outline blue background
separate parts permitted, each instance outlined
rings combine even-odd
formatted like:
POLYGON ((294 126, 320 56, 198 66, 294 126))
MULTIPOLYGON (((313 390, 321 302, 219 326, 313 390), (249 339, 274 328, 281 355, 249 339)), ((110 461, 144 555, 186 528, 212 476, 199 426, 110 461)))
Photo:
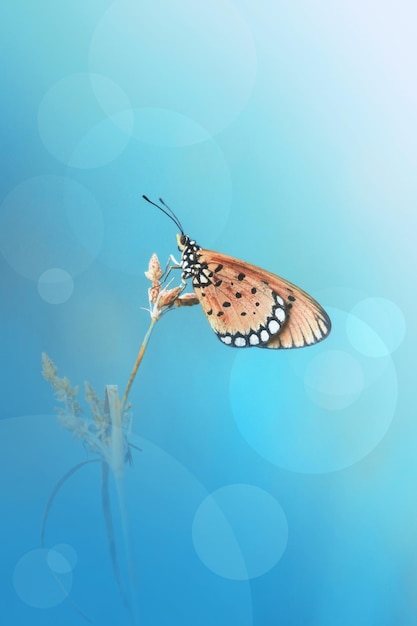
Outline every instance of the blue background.
MULTIPOLYGON (((50 573, 52 567, 75 603, 97 624, 202 624, 355 626, 417 624, 417 545, 415 365, 416 163, 415 5, 411 2, 257 2, 215 0, 205 4, 186 0, 61 2, 9 3, 2 7, 2 45, 0 261, 1 324, 0 519, 0 595, 4 624, 85 624, 50 573), (172 311, 157 324, 131 394, 133 420, 134 466, 126 468, 125 487, 137 577, 131 584, 136 614, 129 622, 112 573, 101 507, 99 463, 86 464, 64 484, 51 510, 46 529, 49 567, 39 551, 42 515, 53 486, 74 465, 92 456, 56 422, 52 390, 41 376, 41 352, 45 350, 74 385, 78 384, 83 405, 83 382, 88 379, 102 396, 106 384, 117 384, 122 394, 149 322, 145 270, 154 251, 164 263, 176 249, 174 224, 140 199, 143 192, 155 199, 161 196, 175 209, 187 233, 203 246, 234 255, 278 273, 312 293, 330 313, 334 329, 325 343, 300 351, 231 350, 217 341, 198 306, 172 311)), ((124 579, 129 579, 116 493, 111 491, 124 579)))

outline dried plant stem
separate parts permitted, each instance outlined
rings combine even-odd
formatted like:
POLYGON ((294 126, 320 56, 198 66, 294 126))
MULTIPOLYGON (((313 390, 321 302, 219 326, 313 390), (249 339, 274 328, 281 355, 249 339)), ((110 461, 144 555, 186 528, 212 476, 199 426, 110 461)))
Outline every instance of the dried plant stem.
POLYGON ((125 445, 123 429, 123 424, 121 408, 118 393, 118 389, 117 385, 106 385, 105 392, 105 406, 107 411, 110 416, 111 428, 110 457, 110 464, 114 474, 118 476, 123 474, 125 458, 125 445))
POLYGON ((125 586, 121 575, 115 540, 113 523, 110 505, 108 480, 109 474, 109 466, 104 460, 102 464, 102 492, 103 510, 105 517, 110 552, 114 571, 119 589, 132 626, 135 624, 135 597, 136 575, 134 560, 134 553, 133 538, 130 526, 124 487, 124 468, 126 452, 123 430, 121 407, 118 395, 117 385, 107 385, 105 391, 105 405, 109 413, 112 426, 111 445, 111 461, 110 466, 113 472, 118 500, 121 525, 123 532, 124 544, 129 573, 128 584, 125 586))
POLYGON ((135 589, 137 584, 137 579, 135 559, 133 535, 129 517, 125 492, 125 486, 123 476, 119 475, 115 475, 115 483, 119 507, 120 518, 128 570, 127 589, 130 599, 128 612, 132 625, 136 624, 136 616, 137 610, 135 589))
POLYGON ((102 475, 102 505, 110 556, 114 575, 117 583, 122 600, 131 621, 134 624, 131 606, 128 593, 125 588, 120 568, 114 528, 109 490, 109 464, 105 461, 101 461, 102 475))
POLYGON ((122 415, 126 404, 129 393, 137 372, 143 358, 148 342, 154 326, 158 318, 156 317, 151 317, 151 322, 142 344, 138 353, 137 358, 130 376, 121 402, 120 410, 120 414, 122 415))

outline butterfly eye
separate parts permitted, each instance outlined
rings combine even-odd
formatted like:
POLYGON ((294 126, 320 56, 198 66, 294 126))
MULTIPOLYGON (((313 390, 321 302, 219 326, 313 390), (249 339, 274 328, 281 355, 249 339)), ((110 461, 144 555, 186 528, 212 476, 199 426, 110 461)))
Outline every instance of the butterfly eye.
POLYGON ((181 234, 182 235, 177 235, 177 242, 179 250, 182 251, 189 241, 189 237, 187 235, 181 234))

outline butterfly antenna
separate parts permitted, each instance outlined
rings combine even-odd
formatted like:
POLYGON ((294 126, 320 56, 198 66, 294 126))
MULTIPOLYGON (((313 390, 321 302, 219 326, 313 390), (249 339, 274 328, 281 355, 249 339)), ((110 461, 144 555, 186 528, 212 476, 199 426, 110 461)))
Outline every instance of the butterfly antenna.
POLYGON ((166 204, 162 198, 159 198, 159 202, 166 208, 173 217, 175 220, 180 229, 182 234, 184 234, 184 231, 181 224, 179 219, 175 214, 171 208, 166 204))
POLYGON ((145 195, 141 196, 149 203, 156 207, 157 208, 170 218, 176 225, 179 229, 182 235, 183 233, 184 235, 184 231, 181 224, 179 220, 175 214, 165 203, 162 199, 159 199, 161 203, 165 208, 165 209, 156 203, 152 201, 145 195))

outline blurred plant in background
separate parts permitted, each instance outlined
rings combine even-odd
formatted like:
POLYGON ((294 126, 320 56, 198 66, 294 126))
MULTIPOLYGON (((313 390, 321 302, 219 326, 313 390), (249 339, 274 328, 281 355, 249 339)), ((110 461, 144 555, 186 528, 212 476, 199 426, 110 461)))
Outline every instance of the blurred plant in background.
MULTIPOLYGON (((110 408, 111 386, 106 387, 106 400, 101 400, 97 393, 89 382, 85 381, 85 399, 90 411, 90 415, 86 415, 77 399, 79 391, 79 386, 72 387, 70 380, 66 377, 59 377, 57 367, 46 353, 42 353, 42 375, 51 385, 54 390, 56 399, 64 405, 56 408, 57 419, 63 428, 72 432, 74 437, 80 440, 89 452, 100 455, 109 465, 113 465, 112 451, 112 417, 110 408)), ((131 417, 127 406, 121 417, 121 425, 123 432, 123 446, 124 456, 127 461, 129 453, 128 440, 131 424, 131 417)))
MULTIPOLYGON (((125 464, 131 461, 131 448, 135 447, 129 440, 132 424, 131 406, 127 401, 134 380, 145 353, 148 342, 156 322, 168 311, 175 306, 191 306, 199 302, 194 294, 182 294, 185 284, 170 288, 172 280, 164 286, 171 269, 177 266, 168 267, 163 273, 157 254, 152 254, 145 276, 151 281, 151 286, 148 290, 149 310, 151 321, 144 338, 123 395, 120 401, 117 385, 106 385, 103 401, 89 382, 85 382, 85 399, 90 414, 84 412, 77 398, 79 391, 79 386, 73 387, 67 377, 59 377, 57 367, 47 354, 42 353, 42 376, 51 384, 56 398, 63 406, 56 409, 58 420, 62 427, 72 432, 74 437, 82 442, 87 452, 93 454, 94 458, 88 459, 71 468, 56 484, 51 493, 45 509, 41 529, 41 547, 45 549, 45 530, 51 507, 62 485, 79 469, 89 463, 101 462, 101 484, 102 506, 112 567, 121 596, 132 626, 136 624, 134 594, 136 578, 132 534, 130 528, 124 491, 123 477, 125 464), (116 543, 109 483, 110 471, 114 477, 129 573, 128 580, 124 579, 120 566, 119 551, 116 543)), ((74 608, 86 621, 91 622, 70 596, 68 598, 74 608)), ((61 581, 55 576, 57 583, 62 587, 61 581)))

